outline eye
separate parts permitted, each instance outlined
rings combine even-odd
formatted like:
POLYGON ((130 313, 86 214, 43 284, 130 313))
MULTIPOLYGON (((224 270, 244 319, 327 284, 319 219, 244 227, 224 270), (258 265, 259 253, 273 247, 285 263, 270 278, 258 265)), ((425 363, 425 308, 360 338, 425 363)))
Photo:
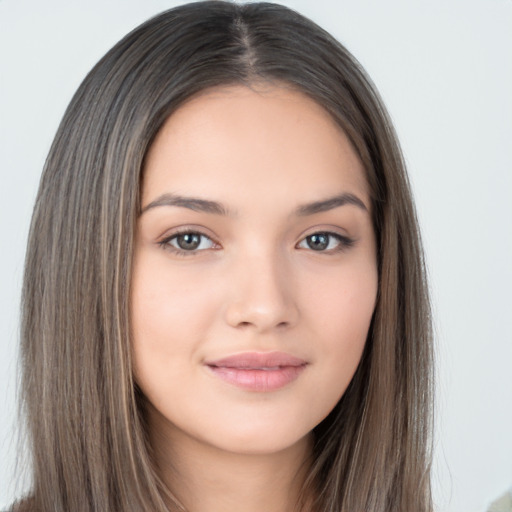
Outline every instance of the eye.
POLYGON ((307 236, 297 245, 298 248, 305 249, 309 249, 318 252, 334 252, 343 250, 353 245, 354 241, 349 238, 336 233, 328 232, 318 232, 307 236))
POLYGON ((201 233, 192 231, 187 231, 185 232, 177 233, 161 241, 160 244, 162 247, 171 249, 179 253, 192 253, 204 250, 215 248, 216 244, 207 236, 201 233))

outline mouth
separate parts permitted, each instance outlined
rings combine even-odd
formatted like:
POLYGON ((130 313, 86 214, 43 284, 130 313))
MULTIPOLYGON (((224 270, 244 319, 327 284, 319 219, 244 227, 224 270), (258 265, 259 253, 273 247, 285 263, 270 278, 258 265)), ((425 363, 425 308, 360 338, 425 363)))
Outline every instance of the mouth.
POLYGON ((297 379, 307 366, 307 361, 283 352, 275 352, 263 353, 251 352, 238 354, 217 360, 207 361, 205 365, 213 375, 230 384, 246 390, 258 392, 268 392, 275 391, 284 387, 297 379))

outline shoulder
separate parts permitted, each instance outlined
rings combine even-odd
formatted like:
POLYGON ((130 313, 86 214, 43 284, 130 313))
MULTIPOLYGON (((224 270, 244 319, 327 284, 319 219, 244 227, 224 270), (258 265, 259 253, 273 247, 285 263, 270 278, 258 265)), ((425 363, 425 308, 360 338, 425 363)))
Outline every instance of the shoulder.
POLYGON ((512 489, 501 497, 492 503, 486 512, 512 512, 512 489))

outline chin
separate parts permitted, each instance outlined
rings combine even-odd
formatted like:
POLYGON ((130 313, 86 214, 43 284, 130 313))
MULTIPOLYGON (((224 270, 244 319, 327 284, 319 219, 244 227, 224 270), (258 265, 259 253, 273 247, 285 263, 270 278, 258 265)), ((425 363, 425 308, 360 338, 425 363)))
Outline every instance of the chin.
POLYGON ((273 418, 266 422, 260 421, 233 422, 228 425, 219 425, 212 424, 208 432, 198 433, 198 437, 211 446, 227 452, 249 455, 263 455, 281 452, 306 442, 308 438, 312 436, 312 428, 308 425, 302 425, 296 421, 283 421, 278 418, 273 418))
POLYGON ((211 444, 223 451, 241 455, 268 455, 275 454, 296 448, 308 444, 308 439, 312 436, 312 432, 308 432, 300 436, 294 435, 294 436, 278 433, 270 428, 267 432, 247 432, 236 434, 231 434, 227 437, 219 438, 212 440, 211 444))

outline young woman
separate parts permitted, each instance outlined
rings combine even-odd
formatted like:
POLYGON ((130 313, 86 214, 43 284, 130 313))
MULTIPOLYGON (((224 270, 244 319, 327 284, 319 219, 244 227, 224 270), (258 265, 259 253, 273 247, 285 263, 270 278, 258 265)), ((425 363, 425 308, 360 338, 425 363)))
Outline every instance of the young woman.
POLYGON ((70 103, 48 156, 34 212, 28 248, 23 296, 22 342, 24 402, 33 460, 33 490, 13 509, 40 511, 262 511, 430 511, 431 353, 430 315, 417 222, 398 143, 381 100, 355 59, 327 33, 297 13, 275 4, 236 4, 214 1, 184 5, 151 19, 124 38, 91 71, 70 103))

